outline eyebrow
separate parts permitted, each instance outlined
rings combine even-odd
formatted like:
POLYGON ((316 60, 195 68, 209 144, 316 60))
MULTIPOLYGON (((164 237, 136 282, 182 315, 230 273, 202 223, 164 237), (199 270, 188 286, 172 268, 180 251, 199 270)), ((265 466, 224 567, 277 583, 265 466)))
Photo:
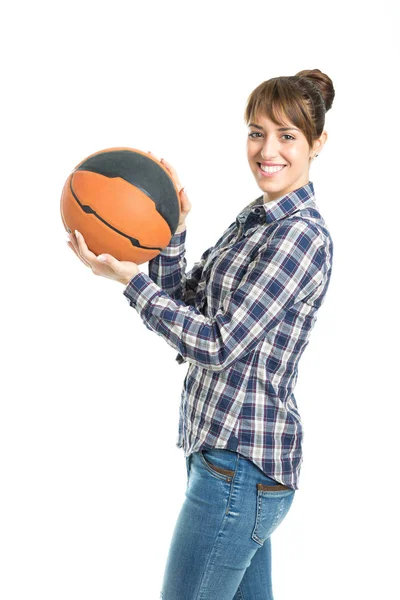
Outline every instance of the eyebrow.
MULTIPOLYGON (((279 131, 286 131, 293 130, 300 131, 300 130, 294 127, 288 127, 286 128, 282 127, 277 129, 279 131)), ((262 127, 254 123, 249 123, 249 126, 253 126, 259 129, 263 129, 262 127)))

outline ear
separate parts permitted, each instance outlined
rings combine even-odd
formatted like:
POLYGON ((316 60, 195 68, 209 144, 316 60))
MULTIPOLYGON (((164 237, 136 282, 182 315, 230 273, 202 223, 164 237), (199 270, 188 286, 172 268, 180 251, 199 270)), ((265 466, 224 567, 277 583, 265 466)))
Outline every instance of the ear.
POLYGON ((328 138, 328 134, 326 130, 324 130, 321 135, 319 139, 315 142, 316 145, 314 149, 318 153, 321 151, 328 138))

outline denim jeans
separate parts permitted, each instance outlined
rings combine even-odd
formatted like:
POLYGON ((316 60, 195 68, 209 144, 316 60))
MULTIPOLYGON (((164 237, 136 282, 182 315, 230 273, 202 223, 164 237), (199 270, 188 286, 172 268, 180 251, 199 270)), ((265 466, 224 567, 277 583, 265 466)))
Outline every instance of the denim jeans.
POLYGON ((230 450, 215 448, 194 453, 186 458, 187 482, 185 498, 176 523, 167 559, 160 598, 164 600, 273 600, 271 573, 271 535, 287 515, 294 498, 295 490, 283 485, 266 475, 251 461, 240 454, 230 450))

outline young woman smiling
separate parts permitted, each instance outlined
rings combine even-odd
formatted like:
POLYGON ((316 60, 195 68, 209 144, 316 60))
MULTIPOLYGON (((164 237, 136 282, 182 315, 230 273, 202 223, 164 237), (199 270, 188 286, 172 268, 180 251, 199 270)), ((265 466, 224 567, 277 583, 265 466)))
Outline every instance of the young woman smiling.
MULTIPOLYGON (((164 600, 272 600, 271 561, 271 535, 287 515, 298 487, 302 456, 302 423, 294 394, 299 363, 330 282, 334 244, 317 204, 313 184, 309 177, 310 165, 326 144, 325 115, 330 108, 335 94, 331 79, 316 68, 262 82, 249 96, 244 116, 248 126, 247 159, 262 195, 241 210, 213 247, 207 249, 187 274, 185 257, 186 217, 192 207, 186 195, 181 191, 181 221, 168 246, 150 262, 148 275, 139 271, 135 263, 121 263, 108 255, 104 264, 89 252, 81 235, 72 247, 96 274, 116 279, 127 285, 123 292, 146 326, 179 352, 176 360, 188 363, 181 399, 177 445, 184 450, 187 472, 187 490, 170 546, 160 597, 164 600)), ((175 169, 164 161, 176 183, 181 188, 175 169)))

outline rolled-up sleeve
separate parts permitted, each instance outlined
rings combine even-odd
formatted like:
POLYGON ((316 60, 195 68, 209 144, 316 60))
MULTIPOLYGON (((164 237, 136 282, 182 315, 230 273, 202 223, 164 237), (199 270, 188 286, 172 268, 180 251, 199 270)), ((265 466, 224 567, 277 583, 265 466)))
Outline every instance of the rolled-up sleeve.
POLYGON ((188 361, 204 368, 216 371, 224 370, 251 351, 280 321, 291 307, 313 293, 323 282, 326 272, 326 262, 323 238, 317 229, 312 227, 304 221, 298 221, 289 224, 285 223, 276 229, 270 240, 260 247, 258 254, 249 265, 245 276, 231 292, 226 295, 213 318, 206 317, 194 307, 172 298, 144 273, 135 275, 123 292, 131 306, 135 308, 148 328, 160 335, 188 361))

